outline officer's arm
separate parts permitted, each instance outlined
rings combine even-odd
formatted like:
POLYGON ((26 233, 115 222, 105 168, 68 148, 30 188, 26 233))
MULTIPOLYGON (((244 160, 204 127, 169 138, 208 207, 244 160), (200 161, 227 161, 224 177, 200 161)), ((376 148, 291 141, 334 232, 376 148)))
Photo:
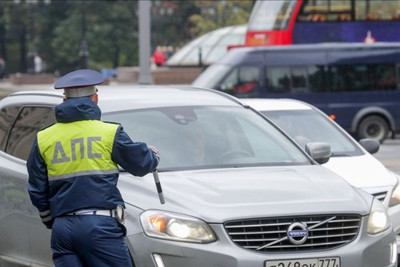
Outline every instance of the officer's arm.
POLYGON ((42 222, 45 224, 47 228, 51 229, 53 221, 51 216, 49 202, 48 200, 49 190, 47 172, 47 168, 45 163, 40 154, 38 146, 37 139, 34 140, 27 162, 27 168, 29 176, 28 183, 28 192, 30 196, 32 204, 38 209, 42 222))
POLYGON ((112 159, 123 168, 130 173, 136 176, 143 176, 152 171, 156 169, 159 159, 157 154, 150 149, 148 147, 145 143, 139 142, 133 142, 123 129, 122 126, 119 126, 114 141, 112 152, 112 159))

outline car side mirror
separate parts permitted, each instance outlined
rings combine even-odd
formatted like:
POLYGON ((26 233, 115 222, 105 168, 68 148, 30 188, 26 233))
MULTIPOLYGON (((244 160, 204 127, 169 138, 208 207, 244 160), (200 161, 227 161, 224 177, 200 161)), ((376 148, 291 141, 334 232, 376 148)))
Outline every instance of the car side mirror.
POLYGON ((331 148, 329 144, 322 142, 311 142, 306 144, 305 149, 306 153, 310 155, 312 159, 313 159, 320 164, 324 164, 324 163, 328 162, 331 156, 331 148))
POLYGON ((373 154, 379 151, 380 146, 380 142, 378 140, 374 139, 362 139, 360 140, 359 141, 360 145, 367 151, 371 154, 373 154))

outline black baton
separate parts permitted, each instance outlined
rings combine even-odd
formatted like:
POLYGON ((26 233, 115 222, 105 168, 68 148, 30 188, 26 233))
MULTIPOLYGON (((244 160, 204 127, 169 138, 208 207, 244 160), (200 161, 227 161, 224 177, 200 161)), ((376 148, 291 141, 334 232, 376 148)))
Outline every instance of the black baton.
POLYGON ((157 169, 153 171, 153 174, 157 190, 159 198, 161 204, 165 204, 165 202, 162 190, 161 184, 159 178, 157 169))

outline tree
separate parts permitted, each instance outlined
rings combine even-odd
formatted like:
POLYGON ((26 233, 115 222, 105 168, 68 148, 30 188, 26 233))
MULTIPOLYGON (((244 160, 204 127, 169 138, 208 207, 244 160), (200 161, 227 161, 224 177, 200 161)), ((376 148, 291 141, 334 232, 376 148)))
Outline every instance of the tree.
POLYGON ((117 67, 123 65, 130 65, 137 64, 137 18, 136 13, 137 7, 137 3, 128 1, 106 2, 101 2, 91 1, 85 2, 85 11, 83 21, 82 6, 83 2, 79 1, 73 3, 69 16, 54 29, 54 37, 51 44, 52 48, 55 52, 55 65, 59 66, 61 72, 79 67, 79 52, 83 28, 85 23, 85 37, 87 41, 90 54, 89 59, 89 67, 96 69, 117 67))
MULTIPOLYGON (((7 58, 7 66, 9 73, 16 72, 27 72, 30 63, 28 56, 34 52, 39 54, 47 65, 47 72, 53 72, 57 70, 63 73, 79 68, 80 64, 79 52, 83 36, 87 42, 89 53, 89 67, 94 69, 113 68, 120 66, 138 66, 138 17, 137 13, 138 5, 137 1, 111 0, 96 1, 88 0, 65 0, 61 1, 53 0, 21 0, 19 1, 0 1, 0 52, 2 56, 7 58)), ((151 37, 153 48, 157 45, 164 45, 181 46, 196 37, 211 30, 225 26, 246 23, 254 0, 215 0, 211 1, 197 0, 186 1, 176 0, 169 1, 163 0, 152 0, 152 28, 151 37)))
POLYGON ((192 23, 192 27, 189 30, 192 38, 199 36, 216 29, 227 26, 236 25, 247 24, 254 1, 253 0, 231 1, 210 1, 198 0, 195 2, 197 7, 201 10, 200 14, 193 14, 189 17, 189 21, 192 23))

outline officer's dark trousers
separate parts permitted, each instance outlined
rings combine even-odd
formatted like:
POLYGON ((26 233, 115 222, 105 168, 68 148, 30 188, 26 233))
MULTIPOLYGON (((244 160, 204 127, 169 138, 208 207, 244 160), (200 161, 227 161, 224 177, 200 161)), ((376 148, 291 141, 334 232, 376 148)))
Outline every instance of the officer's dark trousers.
POLYGON ((52 230, 51 245, 53 253, 53 259, 55 266, 59 267, 64 266, 73 267, 86 266, 105 267, 116 266, 121 267, 132 266, 129 253, 125 243, 123 229, 118 223, 115 218, 105 216, 93 215, 71 216, 59 217, 55 219, 52 230))

